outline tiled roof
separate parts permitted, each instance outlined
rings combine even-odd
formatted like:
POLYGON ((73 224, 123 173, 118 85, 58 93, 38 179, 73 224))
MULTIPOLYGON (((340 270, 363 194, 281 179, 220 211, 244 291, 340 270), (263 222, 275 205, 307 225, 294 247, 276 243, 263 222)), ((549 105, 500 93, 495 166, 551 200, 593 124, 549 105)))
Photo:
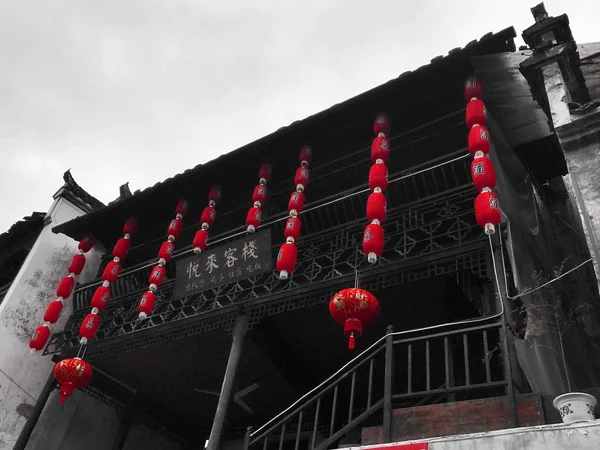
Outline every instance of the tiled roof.
POLYGON ((88 213, 103 208, 105 205, 82 188, 74 179, 69 170, 67 170, 63 176, 64 184, 60 195, 88 213))

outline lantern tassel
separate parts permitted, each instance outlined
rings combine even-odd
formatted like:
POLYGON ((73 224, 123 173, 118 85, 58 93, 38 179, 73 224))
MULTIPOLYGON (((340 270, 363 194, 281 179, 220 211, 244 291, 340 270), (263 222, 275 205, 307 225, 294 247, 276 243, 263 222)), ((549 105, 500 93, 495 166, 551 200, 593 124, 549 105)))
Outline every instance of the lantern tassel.
POLYGON ((349 337, 349 344, 348 346, 349 350, 354 350, 355 348, 355 340, 354 333, 352 332, 349 337))
POLYGON ((62 404, 64 404, 67 397, 65 394, 61 394, 59 399, 59 403, 62 404))

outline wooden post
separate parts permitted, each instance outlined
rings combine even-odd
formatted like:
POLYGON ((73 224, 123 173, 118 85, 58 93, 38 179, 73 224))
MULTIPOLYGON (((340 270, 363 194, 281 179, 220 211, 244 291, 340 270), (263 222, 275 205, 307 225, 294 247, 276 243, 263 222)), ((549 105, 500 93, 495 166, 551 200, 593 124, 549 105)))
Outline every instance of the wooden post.
POLYGON ((26 447, 45 406, 53 390, 57 387, 57 383, 54 377, 53 371, 51 371, 49 376, 38 397, 30 416, 27 420, 12 450, 24 450, 26 447))
POLYGON ((385 353, 385 363, 384 386, 384 415, 383 419, 384 441, 386 443, 392 442, 392 414, 393 378, 394 367, 393 338, 393 326, 387 326, 385 353))
POLYGON ((248 450, 250 443, 251 434, 253 430, 253 427, 249 426, 246 431, 245 437, 244 439, 243 450, 248 450))
POLYGON ((241 358, 244 340, 244 336, 247 328, 248 318, 247 314, 241 313, 237 317, 233 334, 233 339, 225 373, 218 403, 209 439, 205 449, 210 450, 219 450, 225 422, 229 406, 234 396, 235 380, 239 363, 241 358))
POLYGON ((125 444, 127 437, 132 426, 134 421, 135 415, 135 394, 132 394, 124 409, 122 418, 118 433, 114 442, 112 450, 122 450, 125 444))

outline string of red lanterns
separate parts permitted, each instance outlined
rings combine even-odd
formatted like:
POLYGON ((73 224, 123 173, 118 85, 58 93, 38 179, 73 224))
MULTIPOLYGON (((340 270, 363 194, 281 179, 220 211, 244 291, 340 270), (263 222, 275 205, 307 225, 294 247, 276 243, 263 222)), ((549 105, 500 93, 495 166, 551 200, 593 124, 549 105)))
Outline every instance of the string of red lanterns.
POLYGON ((386 164, 389 158, 390 150, 390 143, 387 137, 391 130, 391 122, 389 116, 384 113, 377 113, 373 127, 373 131, 376 136, 373 141, 371 147, 371 158, 373 162, 369 172, 369 187, 372 191, 367 200, 366 215, 370 223, 365 227, 362 241, 363 251, 367 256, 368 263, 374 264, 384 251, 384 230, 382 226, 386 219, 387 215, 387 199, 383 192, 387 189, 388 181, 388 170, 386 164))
POLYGON ((208 230, 213 224, 216 217, 216 204, 221 200, 221 191, 219 186, 214 186, 210 188, 208 196, 208 206, 205 207, 202 213, 200 222, 201 224, 201 229, 197 231, 194 237, 192 245, 195 254, 199 254, 206 249, 209 234, 208 230))
POLYGON ((85 253, 88 253, 94 246, 96 242, 95 238, 90 235, 85 235, 78 243, 78 253, 74 255, 67 269, 68 275, 63 278, 59 284, 56 293, 57 298, 49 303, 46 309, 43 317, 44 323, 35 330, 34 334, 29 343, 30 348, 32 353, 42 350, 46 345, 51 334, 50 325, 57 322, 63 309, 65 301, 71 296, 75 283, 75 277, 81 274, 84 268, 86 262, 85 253))
POLYGON ((353 351, 355 347, 355 338, 361 337, 365 326, 371 325, 378 318, 380 311, 380 306, 376 297, 368 291, 357 287, 344 289, 335 294, 330 301, 329 306, 329 311, 333 320, 344 327, 344 335, 349 338, 348 348, 353 351))
POLYGON ((259 179, 259 184, 254 189, 252 196, 253 205, 248 211, 246 219, 246 225, 248 233, 252 233, 259 227, 262 220, 262 207, 265 203, 268 195, 267 184, 271 177, 272 171, 271 166, 265 162, 261 166, 258 173, 259 179))
POLYGON ((113 259, 108 263, 103 272, 101 277, 102 283, 95 291, 90 302, 92 309, 90 313, 85 316, 79 329, 80 344, 85 345, 94 337, 100 324, 100 317, 99 313, 105 309, 108 303, 110 296, 110 285, 116 281, 121 271, 122 266, 121 261, 125 259, 129 251, 131 243, 130 239, 136 235, 138 230, 138 222, 136 218, 131 217, 125 223, 123 229, 123 236, 116 243, 112 251, 112 255, 113 259))
POLYGON ((279 278, 283 280, 287 279, 294 270, 296 265, 298 251, 295 242, 299 238, 301 231, 301 221, 298 216, 304 207, 305 199, 304 191, 308 184, 310 175, 309 165, 312 161, 312 148, 305 144, 301 149, 299 157, 300 165, 295 174, 294 183, 296 187, 295 191, 291 195, 288 204, 289 217, 284 228, 284 235, 286 242, 281 246, 277 256, 276 269, 279 273, 279 278))
POLYGON ((493 235, 501 219, 501 212, 498 197, 492 192, 496 185, 496 173, 492 162, 488 156, 490 149, 490 135, 487 127, 487 113, 485 105, 481 98, 483 94, 483 87, 480 80, 475 77, 468 77, 465 83, 464 94, 467 103, 465 119, 466 124, 469 129, 468 140, 468 151, 474 158, 471 164, 471 176, 474 187, 480 192, 475 200, 475 215, 478 225, 485 230, 486 235, 493 235))
POLYGON ((188 202, 182 199, 178 201, 175 210, 176 217, 170 221, 167 230, 167 240, 161 246, 158 252, 158 259, 157 263, 153 268, 148 279, 149 285, 148 291, 143 293, 138 306, 138 318, 144 319, 152 314, 156 301, 156 290, 163 284, 166 274, 166 265, 171 259, 175 249, 175 240, 179 237, 183 227, 183 219, 189 208, 188 202))

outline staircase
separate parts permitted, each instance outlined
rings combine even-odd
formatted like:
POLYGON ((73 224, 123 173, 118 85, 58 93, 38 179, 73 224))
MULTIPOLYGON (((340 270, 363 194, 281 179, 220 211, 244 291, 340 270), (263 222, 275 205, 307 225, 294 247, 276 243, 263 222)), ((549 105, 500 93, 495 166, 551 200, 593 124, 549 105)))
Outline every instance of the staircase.
POLYGON ((476 321, 451 324, 407 332, 394 332, 389 326, 387 334, 346 364, 331 376, 261 427, 247 432, 243 449, 284 450, 322 450, 360 444, 363 427, 382 427, 382 442, 392 442, 394 409, 506 395, 512 396, 512 385, 506 381, 507 355, 503 350, 501 335, 501 322, 481 319, 476 321))

